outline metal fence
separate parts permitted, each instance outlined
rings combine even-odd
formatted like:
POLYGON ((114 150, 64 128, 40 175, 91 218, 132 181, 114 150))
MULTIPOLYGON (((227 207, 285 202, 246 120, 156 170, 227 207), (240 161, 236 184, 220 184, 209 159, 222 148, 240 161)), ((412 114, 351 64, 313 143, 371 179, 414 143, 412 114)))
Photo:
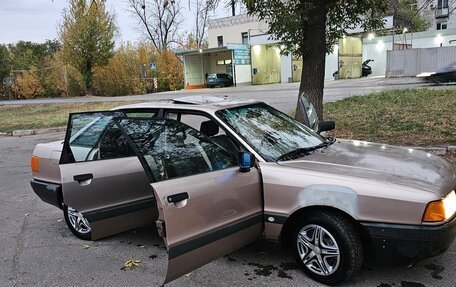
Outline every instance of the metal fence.
POLYGON ((439 68, 441 68, 451 63, 456 62, 456 46, 451 46, 449 47, 425 48, 398 50, 393 50, 387 51, 387 58, 386 77, 413 77, 424 72, 432 72, 439 68))

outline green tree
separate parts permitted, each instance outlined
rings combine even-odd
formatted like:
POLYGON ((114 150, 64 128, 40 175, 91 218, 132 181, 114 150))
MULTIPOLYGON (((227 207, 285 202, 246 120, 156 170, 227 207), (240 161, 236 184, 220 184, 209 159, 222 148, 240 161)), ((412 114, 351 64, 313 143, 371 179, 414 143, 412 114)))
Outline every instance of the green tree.
POLYGON ((69 7, 64 10, 62 23, 60 29, 60 38, 63 46, 62 51, 65 62, 77 68, 83 76, 88 93, 92 94, 92 89, 93 71, 94 67, 107 65, 113 54, 115 43, 114 39, 117 29, 115 23, 114 15, 107 11, 103 0, 69 0, 69 7))
POLYGON ((9 51, 6 45, 0 45, 0 87, 2 84, 3 77, 4 78, 10 75, 11 67, 11 56, 9 51))
POLYGON ((43 62, 44 58, 52 55, 60 49, 60 43, 56 40, 46 40, 46 43, 35 43, 28 41, 20 41, 15 44, 9 44, 8 49, 11 55, 11 66, 12 70, 26 70, 37 69, 41 67, 43 62))
POLYGON ((425 19, 420 12, 421 7, 418 6, 418 0, 389 0, 388 9, 386 15, 394 15, 394 27, 401 30, 405 28, 412 32, 418 32, 427 30, 430 26, 430 22, 425 19))
MULTIPOLYGON (((302 56, 303 64, 299 95, 304 92, 316 107, 318 115, 322 119, 323 111, 323 95, 325 68, 325 56, 332 51, 332 47, 341 36, 345 34, 347 30, 361 25, 366 29, 375 29, 383 27, 383 21, 379 15, 383 15, 387 8, 388 0, 286 0, 243 0, 247 7, 249 14, 253 14, 269 23, 269 32, 273 38, 280 40, 285 47, 283 54, 291 52, 295 55, 302 56)), ((296 111, 296 119, 303 121, 303 113, 298 103, 296 111)))

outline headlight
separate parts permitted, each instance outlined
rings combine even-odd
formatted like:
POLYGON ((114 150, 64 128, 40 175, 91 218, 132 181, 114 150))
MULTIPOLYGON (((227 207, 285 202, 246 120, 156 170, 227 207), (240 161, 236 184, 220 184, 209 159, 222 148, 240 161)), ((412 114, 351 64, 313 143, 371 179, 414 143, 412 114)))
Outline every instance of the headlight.
POLYGON ((442 199, 438 201, 430 202, 427 206, 423 218, 423 222, 439 222, 447 220, 453 217, 456 211, 456 194, 454 190, 451 192, 442 199))

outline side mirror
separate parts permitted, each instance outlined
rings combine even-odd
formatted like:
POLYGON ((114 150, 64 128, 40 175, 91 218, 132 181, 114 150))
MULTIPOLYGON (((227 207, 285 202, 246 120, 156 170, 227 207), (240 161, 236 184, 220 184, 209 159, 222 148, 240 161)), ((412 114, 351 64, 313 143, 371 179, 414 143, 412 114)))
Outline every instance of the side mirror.
POLYGON ((318 128, 317 133, 320 134, 321 132, 328 131, 335 129, 335 122, 333 121, 319 121, 318 124, 318 128))
POLYGON ((238 159, 239 167, 241 172, 249 172, 250 170, 254 165, 254 157, 251 153, 245 152, 240 152, 239 155, 238 159))

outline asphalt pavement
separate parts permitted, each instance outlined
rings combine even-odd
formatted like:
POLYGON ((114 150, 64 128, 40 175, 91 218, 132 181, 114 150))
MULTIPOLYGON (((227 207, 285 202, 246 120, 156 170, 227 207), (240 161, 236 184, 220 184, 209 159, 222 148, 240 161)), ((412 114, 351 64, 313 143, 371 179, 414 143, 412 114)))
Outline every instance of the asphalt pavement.
MULTIPOLYGON (((34 99, 26 100, 14 100, 0 101, 0 105, 24 105, 43 104, 66 103, 109 101, 141 101, 162 100, 194 95, 228 96, 226 97, 261 100, 285 112, 289 112, 295 108, 296 104, 299 87, 299 83, 290 83, 288 84, 254 85, 220 88, 208 89, 183 90, 133 96, 113 97, 90 97, 34 99)), ((416 78, 393 78, 374 77, 368 78, 342 80, 337 81, 331 80, 325 81, 324 96, 324 101, 334 101, 353 96, 360 95, 365 95, 372 92, 393 89, 402 89, 423 87, 428 85, 420 81, 416 78)))
MULTIPOLYGON (((0 286, 159 286, 162 282, 161 274, 165 271, 167 258, 163 243, 151 225, 94 242, 82 241, 73 236, 66 226, 60 210, 41 201, 33 192, 29 183, 31 177, 29 161, 34 146, 38 143, 62 139, 63 133, 22 137, 12 137, 0 136, 0 255, 1 262, 0 273, 0 286), (122 265, 129 259, 141 260, 140 266, 132 270, 121 270, 122 265)), ((298 268, 290 254, 283 251, 278 244, 260 240, 244 248, 194 271, 169 284, 171 286, 322 286, 307 278, 298 268)), ((454 242, 450 249, 443 255, 421 262, 411 268, 401 267, 388 268, 374 267, 365 267, 353 279, 341 286, 399 286, 412 287, 433 286, 456 286, 456 246, 454 242)))

